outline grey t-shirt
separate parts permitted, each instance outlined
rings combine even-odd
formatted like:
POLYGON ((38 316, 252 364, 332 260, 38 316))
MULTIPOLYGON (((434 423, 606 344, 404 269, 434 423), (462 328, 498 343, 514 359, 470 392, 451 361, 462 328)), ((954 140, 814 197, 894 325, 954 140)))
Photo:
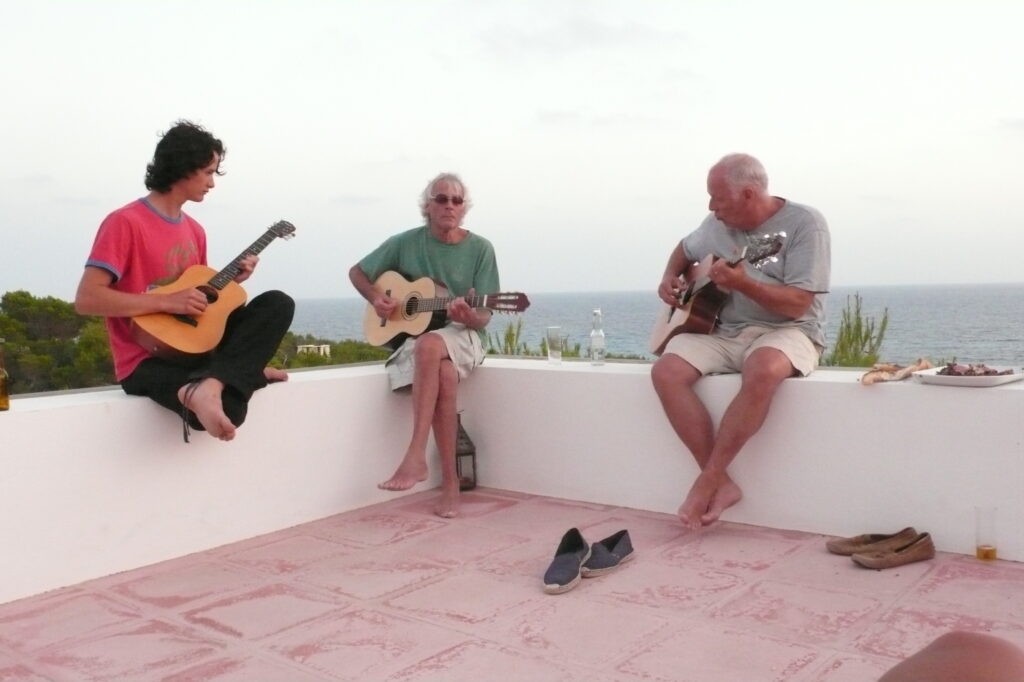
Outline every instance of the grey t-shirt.
POLYGON ((742 263, 750 277, 764 282, 797 287, 815 293, 812 305, 802 317, 793 319, 771 312, 744 295, 734 291, 728 298, 720 313, 716 332, 731 337, 750 324, 769 327, 798 327, 819 347, 824 348, 824 306, 830 283, 830 236, 825 218, 814 208, 785 200, 783 207, 755 230, 747 231, 730 228, 710 214, 695 231, 681 241, 688 260, 699 261, 709 254, 732 259, 753 240, 780 232, 787 233, 775 262, 763 261, 760 271, 748 263, 742 263))

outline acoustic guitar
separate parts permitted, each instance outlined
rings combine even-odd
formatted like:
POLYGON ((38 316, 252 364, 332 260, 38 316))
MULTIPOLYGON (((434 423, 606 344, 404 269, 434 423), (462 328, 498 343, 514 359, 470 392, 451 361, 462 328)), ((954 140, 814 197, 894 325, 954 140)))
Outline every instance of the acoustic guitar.
MULTIPOLYGON (((650 337, 649 352, 660 356, 669 340, 679 333, 711 333, 717 323, 719 313, 727 300, 729 292, 718 287, 709 279, 710 266, 720 258, 710 254, 699 262, 694 264, 687 270, 685 281, 687 285, 679 294, 677 305, 665 305, 657 317, 650 337)), ((731 267, 745 260, 757 269, 775 257, 781 249, 787 233, 779 232, 760 237, 744 248, 738 256, 727 261, 731 267)))
POLYGON ((147 294, 167 294, 195 287, 205 294, 209 305, 201 315, 154 313, 132 317, 132 330, 135 340, 152 355, 164 358, 178 358, 202 355, 213 350, 223 337, 227 320, 231 313, 246 302, 247 296, 243 288, 233 280, 240 270, 240 263, 247 255, 257 255, 276 238, 290 239, 295 233, 295 226, 283 219, 273 224, 264 234, 219 272, 205 265, 191 265, 173 283, 150 290, 147 294))
POLYGON ((396 271, 386 271, 377 278, 374 286, 401 302, 388 318, 381 318, 371 304, 365 310, 363 327, 366 340, 373 345, 397 349, 409 336, 418 336, 424 333, 444 326, 447 321, 447 306, 457 298, 464 298, 473 309, 483 307, 499 313, 523 312, 531 304, 524 293, 498 293, 460 297, 448 296, 447 288, 428 277, 410 281, 396 271))

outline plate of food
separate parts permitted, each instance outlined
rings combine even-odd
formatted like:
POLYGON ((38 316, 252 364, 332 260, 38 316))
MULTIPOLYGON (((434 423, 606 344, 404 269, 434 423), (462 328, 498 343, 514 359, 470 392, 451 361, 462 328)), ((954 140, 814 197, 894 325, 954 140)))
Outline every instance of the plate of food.
POLYGON ((948 363, 940 367, 923 370, 913 373, 917 380, 923 383, 952 386, 979 387, 990 387, 1010 383, 1024 379, 1024 372, 1010 368, 1000 367, 990 367, 983 364, 965 364, 948 363))

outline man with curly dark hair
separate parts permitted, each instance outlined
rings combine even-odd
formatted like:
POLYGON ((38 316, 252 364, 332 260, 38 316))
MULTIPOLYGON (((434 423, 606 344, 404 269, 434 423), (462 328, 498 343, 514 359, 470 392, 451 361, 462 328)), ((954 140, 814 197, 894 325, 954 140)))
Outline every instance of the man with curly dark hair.
MULTIPOLYGON (((189 428, 204 430, 224 441, 232 440, 245 418, 251 394, 273 381, 284 381, 289 377, 283 370, 267 367, 290 325, 294 310, 294 301, 281 291, 267 291, 232 312, 220 342, 210 354, 170 359, 154 356, 134 339, 130 318, 155 312, 199 317, 210 304, 206 294, 194 287, 160 294, 146 290, 175 281, 189 266, 207 264, 206 233, 200 224, 181 210, 186 201, 200 202, 213 187, 226 151, 222 142, 200 126, 185 120, 176 122, 161 138, 144 177, 148 195, 110 213, 99 228, 76 294, 75 307, 80 314, 105 316, 117 378, 126 393, 146 396, 183 416, 186 442, 189 428)), ((236 283, 248 280, 258 261, 257 255, 248 255, 240 260, 236 283)))

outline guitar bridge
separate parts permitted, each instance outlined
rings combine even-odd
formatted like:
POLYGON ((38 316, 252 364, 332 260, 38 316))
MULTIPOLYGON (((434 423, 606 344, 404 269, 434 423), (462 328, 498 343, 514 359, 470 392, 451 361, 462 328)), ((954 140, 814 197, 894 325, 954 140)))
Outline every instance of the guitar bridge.
POLYGON ((198 327, 198 322, 193 318, 187 315, 181 314, 174 314, 173 318, 181 322, 189 325, 193 327, 198 327))

